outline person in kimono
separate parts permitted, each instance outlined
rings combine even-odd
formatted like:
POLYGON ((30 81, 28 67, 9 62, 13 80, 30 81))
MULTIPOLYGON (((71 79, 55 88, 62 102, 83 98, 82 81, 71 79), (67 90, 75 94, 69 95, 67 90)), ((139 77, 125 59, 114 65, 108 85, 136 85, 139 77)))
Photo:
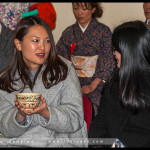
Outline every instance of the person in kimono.
POLYGON ((0 73, 0 131, 3 136, 0 144, 4 147, 75 147, 87 147, 88 143, 83 141, 87 139, 87 126, 84 120, 83 104, 80 84, 74 68, 71 62, 61 56, 57 56, 56 48, 51 30, 47 23, 39 17, 31 15, 33 16, 26 17, 20 20, 16 27, 14 40, 15 46, 13 57, 8 67, 0 73), (40 104, 32 110, 28 110, 20 106, 16 98, 16 93, 41 93, 42 96, 40 104))
POLYGON ((92 103, 94 108, 95 116, 97 113, 97 109, 100 103, 101 93, 102 88, 105 82, 112 72, 114 68, 115 62, 114 64, 114 59, 112 51, 111 37, 112 35, 111 31, 107 25, 98 22, 96 18, 100 18, 102 16, 103 12, 101 5, 98 3, 92 3, 82 2, 84 3, 78 2, 80 3, 73 2, 72 4, 73 8, 73 12, 76 19, 76 23, 66 28, 63 32, 61 37, 56 45, 58 54, 72 61, 77 74, 79 78, 82 90, 82 94, 88 97, 92 103))

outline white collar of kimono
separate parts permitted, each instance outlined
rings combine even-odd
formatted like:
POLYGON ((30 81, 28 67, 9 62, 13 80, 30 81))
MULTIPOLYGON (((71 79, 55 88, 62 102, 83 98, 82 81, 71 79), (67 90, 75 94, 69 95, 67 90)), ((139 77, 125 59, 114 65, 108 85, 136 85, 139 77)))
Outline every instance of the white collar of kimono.
POLYGON ((0 22, 0 33, 1 35, 2 26, 0 22))
POLYGON ((84 33, 89 24, 88 23, 84 29, 79 23, 78 23, 83 33, 84 33))

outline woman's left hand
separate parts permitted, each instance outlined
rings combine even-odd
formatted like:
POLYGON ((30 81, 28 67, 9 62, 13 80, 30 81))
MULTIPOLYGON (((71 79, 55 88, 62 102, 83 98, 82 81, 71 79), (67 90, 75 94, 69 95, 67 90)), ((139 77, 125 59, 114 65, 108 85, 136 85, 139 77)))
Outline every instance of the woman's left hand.
POLYGON ((45 98, 41 97, 41 102, 43 103, 40 103, 40 105, 36 107, 32 110, 28 110, 28 115, 34 114, 38 114, 42 116, 46 119, 49 119, 50 116, 48 115, 50 115, 49 112, 48 107, 47 109, 47 104, 45 98))
POLYGON ((99 78, 95 78, 91 83, 92 84, 86 85, 85 85, 81 88, 83 96, 84 94, 88 94, 92 92, 97 88, 98 84, 102 81, 102 82, 104 81, 99 78))
POLYGON ((90 85, 86 85, 81 88, 83 96, 84 94, 88 94, 92 92, 92 87, 91 89, 90 85))

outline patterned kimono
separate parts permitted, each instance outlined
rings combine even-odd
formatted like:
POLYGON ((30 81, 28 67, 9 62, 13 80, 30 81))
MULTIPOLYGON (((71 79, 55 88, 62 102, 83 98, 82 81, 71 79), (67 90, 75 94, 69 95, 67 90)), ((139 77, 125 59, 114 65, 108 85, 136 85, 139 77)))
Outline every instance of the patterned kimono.
MULTIPOLYGON (((112 35, 110 30, 107 26, 103 24, 98 22, 96 19, 92 18, 92 19, 84 33, 82 31, 80 27, 79 26, 78 22, 70 26, 63 32, 61 37, 56 45, 58 54, 72 61, 76 70, 78 76, 80 81, 81 87, 84 85, 89 85, 95 78, 99 78, 105 81, 110 75, 113 70, 115 65, 114 58, 112 51, 111 37, 112 35)), ((89 98, 92 103, 94 107, 95 112, 95 116, 97 113, 97 109, 99 105, 101 96, 101 91, 104 83, 100 82, 96 89, 93 92, 86 95, 89 98)))

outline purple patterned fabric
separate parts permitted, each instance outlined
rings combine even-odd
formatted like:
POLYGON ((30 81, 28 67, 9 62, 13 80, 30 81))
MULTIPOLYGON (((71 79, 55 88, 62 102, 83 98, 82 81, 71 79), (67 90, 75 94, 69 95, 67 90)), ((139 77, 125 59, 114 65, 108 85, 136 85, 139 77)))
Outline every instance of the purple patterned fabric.
POLYGON ((0 22, 2 22, 6 25, 5 26, 12 30, 14 30, 16 26, 16 25, 21 18, 22 14, 22 13, 27 12, 32 5, 36 3, 0 3, 0 22))
MULTIPOLYGON (((88 78, 86 77, 79 77, 80 82, 82 87, 84 85, 89 85, 94 79, 95 78, 99 78, 103 80, 106 80, 110 75, 113 70, 115 65, 114 61, 114 57, 112 52, 112 48, 111 39, 112 34, 110 30, 107 26, 103 24, 98 22, 94 17, 83 34, 81 30, 78 23, 77 22, 71 26, 68 27, 63 33, 56 46, 57 46, 57 50, 58 54, 70 60, 71 58, 71 43, 76 43, 76 46, 74 50, 73 55, 80 56, 93 56, 98 55, 97 65, 96 66, 96 70, 93 76, 88 78)), ((95 114, 97 114, 97 109, 99 105, 101 96, 101 92, 103 85, 102 81, 98 86, 95 91, 91 93, 86 95, 91 101, 93 104, 95 110, 95 114)))

